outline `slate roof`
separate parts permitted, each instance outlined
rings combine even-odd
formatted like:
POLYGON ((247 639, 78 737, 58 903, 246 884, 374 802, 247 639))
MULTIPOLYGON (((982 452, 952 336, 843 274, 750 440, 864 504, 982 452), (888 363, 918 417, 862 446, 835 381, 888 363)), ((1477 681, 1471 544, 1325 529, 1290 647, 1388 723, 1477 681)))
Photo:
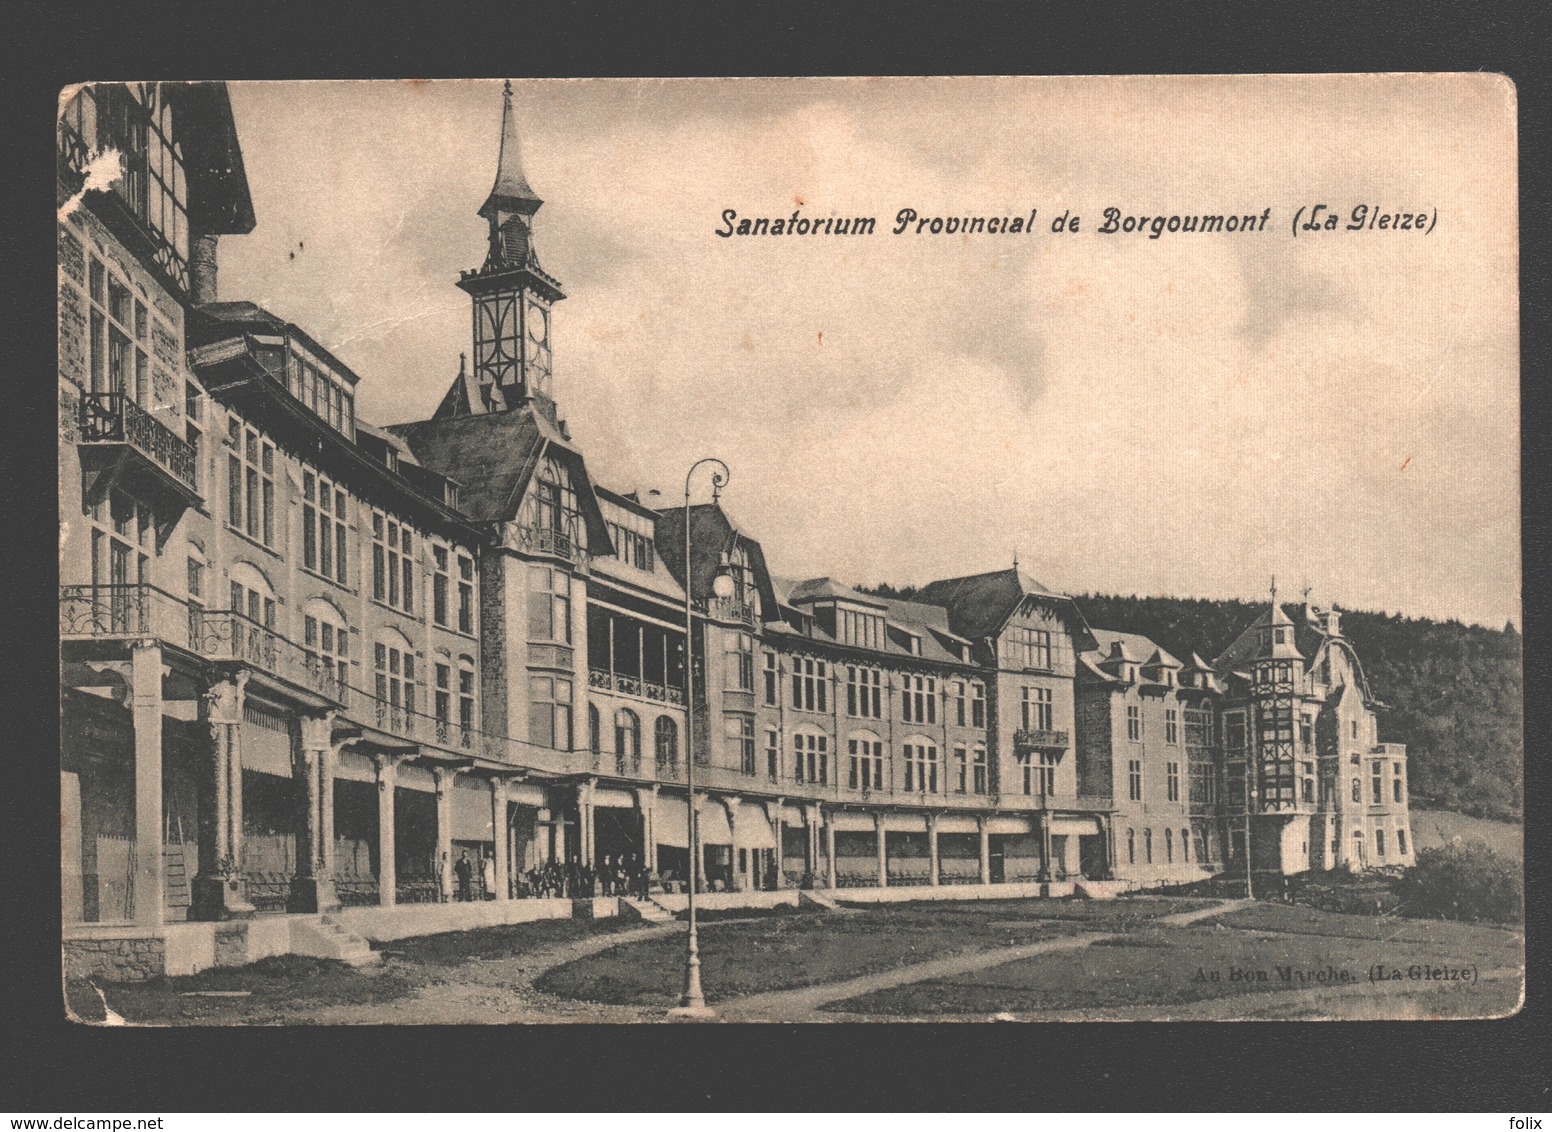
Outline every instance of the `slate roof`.
POLYGON ((1081 612, 1070 597, 1050 589, 1023 572, 1010 568, 983 574, 932 581, 916 595, 922 602, 943 606, 948 612, 950 626, 953 632, 972 640, 998 635, 1025 597, 1034 595, 1066 608, 1070 628, 1080 648, 1086 641, 1089 630, 1081 612))
POLYGON ((828 600, 841 600, 878 609, 886 609, 884 602, 875 596, 864 594, 829 577, 821 577, 796 583, 790 589, 785 600, 790 606, 828 600))
POLYGON ((1227 671, 1235 670, 1257 659, 1265 659, 1269 657, 1308 660, 1315 655, 1325 638, 1309 621, 1299 606, 1299 618, 1291 618, 1281 603, 1269 604, 1269 608, 1254 620, 1213 662, 1213 667, 1227 671), (1293 629, 1289 639, 1282 645, 1273 645, 1270 653, 1264 656, 1259 631, 1273 626, 1293 629))
MULTIPOLYGON (((721 555, 740 543, 745 549, 760 592, 764 616, 775 616, 778 602, 761 545, 737 529, 718 503, 693 505, 690 509, 690 532, 693 557, 693 594, 702 601, 710 594, 713 579, 721 567, 721 555)), ((684 512, 682 506, 655 510, 654 540, 659 558, 682 587, 685 583, 684 512)))

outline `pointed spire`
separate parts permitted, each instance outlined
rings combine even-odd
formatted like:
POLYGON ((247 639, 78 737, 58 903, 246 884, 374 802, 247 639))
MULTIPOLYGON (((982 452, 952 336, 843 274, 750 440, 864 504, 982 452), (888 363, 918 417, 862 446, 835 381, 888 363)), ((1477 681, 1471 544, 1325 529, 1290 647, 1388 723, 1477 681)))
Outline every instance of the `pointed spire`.
POLYGON ((523 171, 513 104, 512 86, 509 79, 504 85, 501 136, 496 179, 489 196, 479 211, 479 215, 489 218, 495 211, 502 208, 532 214, 543 203, 527 181, 523 171))

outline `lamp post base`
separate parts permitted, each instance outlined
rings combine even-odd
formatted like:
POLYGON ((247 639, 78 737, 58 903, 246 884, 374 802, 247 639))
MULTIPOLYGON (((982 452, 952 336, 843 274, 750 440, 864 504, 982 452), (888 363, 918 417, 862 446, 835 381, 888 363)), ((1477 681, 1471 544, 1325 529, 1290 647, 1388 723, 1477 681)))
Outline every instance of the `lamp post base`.
POLYGON ((715 1011, 704 1005, 696 1006, 681 1006, 675 1007, 668 1011, 667 1018, 671 1021, 711 1021, 716 1020, 718 1016, 715 1011))

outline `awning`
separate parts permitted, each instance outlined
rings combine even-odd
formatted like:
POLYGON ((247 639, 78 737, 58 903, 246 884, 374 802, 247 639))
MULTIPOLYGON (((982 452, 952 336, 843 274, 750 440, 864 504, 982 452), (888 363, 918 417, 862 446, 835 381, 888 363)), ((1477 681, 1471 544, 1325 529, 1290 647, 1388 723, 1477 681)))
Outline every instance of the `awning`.
POLYGON ((944 815, 938 819, 937 827, 940 835, 952 833, 956 834, 969 833, 974 834, 979 832, 979 825, 976 817, 965 815, 944 815))
POLYGON ((908 813, 885 814, 884 823, 886 831, 914 833, 926 833, 928 828, 926 816, 922 814, 908 813))
POLYGON ((720 803, 708 799, 701 807, 698 814, 697 835, 700 844, 732 845, 735 841, 726 816, 726 808, 720 803))
POLYGON ((466 783, 461 779, 455 781, 450 797, 451 821, 451 839, 458 841, 493 841, 491 795, 488 787, 466 783))
POLYGON ((1052 820, 1052 835, 1071 836, 1079 836, 1096 835, 1101 832, 1099 821, 1095 818, 1065 818, 1052 820))
POLYGON ((601 808, 624 808, 629 809, 635 807, 635 796, 629 791, 605 788, 595 788, 592 797, 594 806, 601 808))
POLYGON ((990 818, 987 824, 989 833, 1005 835, 1009 834, 1020 835, 1028 835, 1032 830, 1033 826, 1029 819, 1019 817, 1003 816, 990 818))
POLYGON ((859 812, 843 812, 831 814, 828 823, 838 832, 874 832, 875 824, 872 814, 859 812))
POLYGON ((688 849, 687 806, 685 800, 660 796, 656 802, 653 813, 653 833, 657 844, 674 848, 688 849))
POLYGON ((752 849, 773 849, 777 848, 770 822, 767 819, 763 807, 755 804, 743 803, 736 812, 733 834, 733 844, 738 847, 752 849))
POLYGON ((290 779, 292 773, 292 741, 289 721, 283 716, 269 712, 249 703, 244 706, 243 719, 244 725, 241 729, 241 761, 245 769, 290 779))

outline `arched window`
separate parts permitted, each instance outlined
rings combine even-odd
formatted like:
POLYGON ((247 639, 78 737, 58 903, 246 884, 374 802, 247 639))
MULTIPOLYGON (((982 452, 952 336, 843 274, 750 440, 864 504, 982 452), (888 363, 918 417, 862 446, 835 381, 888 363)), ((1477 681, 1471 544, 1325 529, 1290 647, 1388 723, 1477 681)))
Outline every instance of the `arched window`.
POLYGON ((1153 861, 1153 841, 1151 828, 1144 829, 1144 842, 1145 862, 1151 864, 1153 861))
POLYGON ((847 785, 850 789, 863 790, 882 790, 884 786, 884 768, 883 745, 876 734, 869 732, 859 732, 847 737, 848 769, 847 785))
POLYGON ((614 718, 615 734, 615 750, 617 769, 622 773, 639 771, 640 753, 640 718, 631 710, 622 708, 617 711, 614 718))
POLYGON ((385 630, 374 644, 374 688, 378 723, 405 734, 413 732, 416 707, 416 663, 413 647, 403 635, 393 630, 385 630))
POLYGON ((1135 864, 1136 860, 1136 834, 1134 829, 1129 828, 1126 835, 1127 851, 1128 864, 1135 864))
POLYGON ((677 762, 677 726, 675 720, 663 714, 657 718, 654 727, 654 745, 656 766, 660 771, 672 769, 677 762))
POLYGON ((303 650, 308 670, 315 678, 342 688, 348 681, 348 633, 344 616, 329 602, 316 598, 307 602, 303 609, 303 650))
POLYGON ((938 792, 938 751, 936 745, 925 739, 911 739, 903 744, 904 762, 904 790, 909 791, 933 793, 938 792))
POLYGON ((1172 829, 1166 828, 1164 832, 1164 836, 1166 859, 1166 863, 1173 863, 1174 849, 1173 833, 1172 829))
MULTIPOLYGON (((458 716, 461 744, 466 747, 471 746, 475 711, 475 668, 473 658, 467 655, 460 655, 457 662, 458 672, 458 716)), ((564 733, 566 748, 570 748, 570 709, 569 702, 566 706, 566 724, 564 733)))
POLYGON ((1191 834, 1189 828, 1181 828, 1181 837, 1182 860, 1188 864, 1191 859, 1191 834))
POLYGON ((244 562, 240 562, 233 565, 230 571, 230 607, 232 611, 245 617, 251 622, 272 630, 276 628, 276 603, 274 590, 269 581, 256 567, 244 562))
POLYGON ((1354 830, 1352 839, 1354 860, 1361 865, 1365 862, 1364 837, 1362 830, 1354 830))
POLYGON ((568 556, 585 548, 584 528, 578 503, 578 497, 569 472, 552 458, 546 458, 539 469, 534 497, 535 503, 534 526, 544 533, 540 539, 549 539, 552 545, 539 547, 568 556))
POLYGON ((601 753, 601 723, 600 714, 596 706, 590 703, 588 707, 589 749, 595 756, 601 753))

